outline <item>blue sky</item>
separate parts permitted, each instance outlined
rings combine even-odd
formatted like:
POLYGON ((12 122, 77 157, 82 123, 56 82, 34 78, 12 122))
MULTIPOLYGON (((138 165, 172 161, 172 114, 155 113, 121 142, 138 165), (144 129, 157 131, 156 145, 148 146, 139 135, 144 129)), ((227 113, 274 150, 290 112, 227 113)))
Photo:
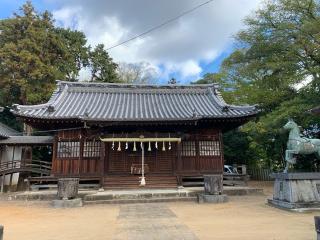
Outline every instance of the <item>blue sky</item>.
MULTIPOLYGON (((110 56, 117 62, 137 63, 142 62, 148 62, 156 71, 156 77, 160 83, 164 83, 173 76, 181 83, 193 82, 208 72, 217 72, 222 61, 231 53, 233 44, 233 37, 243 26, 242 19, 255 11, 260 4, 260 0, 217 0, 196 11, 179 19, 175 22, 153 32, 145 37, 131 42, 109 51, 110 56)), ((159 1, 139 0, 133 1, 119 0, 32 0, 33 4, 38 11, 48 10, 53 13, 57 25, 68 27, 82 31, 86 34, 89 44, 93 46, 99 43, 104 43, 106 47, 110 46, 134 36, 205 1, 203 0, 165 0, 159 1)), ((26 1, 18 0, 0 0, 0 19, 10 17, 26 1)), ((85 79, 85 70, 81 76, 85 79)))

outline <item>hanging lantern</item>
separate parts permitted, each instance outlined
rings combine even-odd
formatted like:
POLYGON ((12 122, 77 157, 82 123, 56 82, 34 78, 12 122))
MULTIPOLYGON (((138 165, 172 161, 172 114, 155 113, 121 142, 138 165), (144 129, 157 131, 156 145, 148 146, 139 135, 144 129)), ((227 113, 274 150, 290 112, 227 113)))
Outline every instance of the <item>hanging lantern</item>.
POLYGON ((136 146, 136 142, 134 142, 133 149, 133 151, 137 151, 136 146))
POLYGON ((112 142, 112 147, 111 147, 113 151, 114 149, 114 142, 112 142))
POLYGON ((118 147, 117 151, 121 151, 121 144, 119 140, 118 147))
POLYGON ((155 148, 158 149, 158 144, 159 143, 155 142, 155 148))
POLYGON ((163 151, 167 150, 165 148, 165 142, 163 141, 162 151, 163 151))
POLYGON ((169 142, 168 146, 168 150, 171 150, 171 142, 169 142))
POLYGON ((148 151, 151 151, 151 142, 149 141, 148 147, 148 151))
POLYGON ((128 142, 126 142, 125 146, 125 150, 129 149, 128 148, 128 142))

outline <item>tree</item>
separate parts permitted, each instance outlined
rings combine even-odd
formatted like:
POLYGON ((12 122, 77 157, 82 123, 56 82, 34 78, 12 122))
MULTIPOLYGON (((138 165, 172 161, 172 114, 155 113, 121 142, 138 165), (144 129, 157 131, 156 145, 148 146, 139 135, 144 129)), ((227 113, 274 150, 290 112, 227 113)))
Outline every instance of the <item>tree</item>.
POLYGON ((263 110, 269 112, 285 99, 292 98, 292 94, 296 94, 297 92, 294 86, 308 78, 312 78, 312 84, 314 88, 319 88, 320 56, 319 50, 320 46, 320 32, 318 27, 320 22, 319 11, 319 2, 314 0, 277 0, 275 1, 268 1, 264 7, 258 11, 254 16, 250 17, 245 20, 247 27, 245 30, 239 32, 236 39, 239 47, 224 61, 222 68, 222 72, 226 73, 226 78, 235 81, 235 89, 238 90, 238 95, 243 96, 247 101, 259 103, 263 110))
MULTIPOLYGON (((232 54, 225 59, 218 74, 210 74, 199 82, 213 81, 222 84, 223 95, 229 103, 241 103, 258 104, 261 111, 257 120, 249 122, 235 134, 234 138, 242 137, 244 133, 248 142, 248 149, 241 154, 243 158, 250 157, 250 164, 277 169, 281 168, 283 163, 283 153, 287 139, 287 133, 283 131, 282 127, 290 116, 304 128, 307 129, 319 122, 319 118, 309 114, 308 110, 319 104, 320 70, 320 2, 315 0, 275 0, 266 2, 264 6, 253 15, 245 20, 246 28, 238 33, 236 37, 236 48, 232 54), (302 88, 296 87, 302 83, 306 83, 306 79, 311 79, 311 83, 302 88)), ((232 139, 225 143, 227 148, 232 139)))
POLYGON ((76 81, 79 75, 79 71, 83 68, 87 67, 89 64, 89 52, 90 48, 87 44, 87 39, 83 32, 70 30, 71 29, 56 28, 55 31, 61 39, 62 43, 63 43, 62 47, 66 53, 64 59, 61 59, 59 66, 60 71, 62 71, 65 75, 65 79, 69 81, 76 81))
POLYGON ((118 64, 114 63, 112 59, 104 48, 104 44, 98 44, 90 53, 90 62, 91 76, 91 81, 96 82, 118 82, 120 81, 116 73, 117 65, 118 64))
POLYGON ((145 62, 135 63, 128 63, 122 62, 118 64, 117 73, 120 81, 126 83, 137 83, 139 84, 154 83, 158 74, 156 69, 149 63, 145 62))
POLYGON ((34 9, 29 1, 21 8, 22 15, 14 14, 14 18, 0 20, 0 63, 0 85, 4 100, 4 104, 10 104, 13 102, 24 104, 37 103, 45 100, 51 93, 56 79, 63 78, 63 74, 58 67, 60 59, 64 57, 65 53, 61 43, 58 37, 53 30, 54 29, 52 17, 50 13, 46 11, 39 15, 34 9))

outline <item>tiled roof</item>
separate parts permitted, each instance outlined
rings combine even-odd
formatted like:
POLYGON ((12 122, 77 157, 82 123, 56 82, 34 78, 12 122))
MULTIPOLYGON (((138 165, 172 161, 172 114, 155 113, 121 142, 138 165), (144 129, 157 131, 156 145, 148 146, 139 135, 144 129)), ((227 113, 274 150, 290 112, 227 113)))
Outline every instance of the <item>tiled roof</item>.
POLYGON ((58 81, 57 88, 48 103, 30 106, 18 105, 13 106, 13 113, 21 117, 43 119, 76 119, 90 121, 176 121, 221 118, 231 118, 248 117, 253 116, 257 113, 257 109, 253 106, 235 106, 226 104, 222 98, 218 90, 218 86, 214 84, 194 85, 151 85, 96 83, 78 82, 68 82, 58 81))
POLYGON ((6 125, 2 123, 0 123, 0 138, 7 138, 11 136, 21 135, 20 133, 6 125))

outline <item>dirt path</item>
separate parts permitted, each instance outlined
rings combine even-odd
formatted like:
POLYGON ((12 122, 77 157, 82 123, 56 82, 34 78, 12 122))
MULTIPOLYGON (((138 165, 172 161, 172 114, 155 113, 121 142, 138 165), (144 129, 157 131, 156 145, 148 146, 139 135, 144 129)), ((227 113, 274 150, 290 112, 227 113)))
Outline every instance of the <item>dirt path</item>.
POLYGON ((163 226, 173 226, 180 231, 185 231, 199 239, 247 239, 268 240, 272 239, 281 240, 307 240, 315 239, 313 216, 320 213, 293 213, 269 207, 265 204, 266 196, 244 196, 230 198, 230 202, 216 205, 206 204, 199 205, 191 202, 161 203, 161 207, 153 207, 147 204, 137 207, 133 205, 103 205, 87 206, 76 209, 52 209, 45 203, 32 204, 25 202, 0 202, 0 224, 5 226, 5 240, 17 240, 21 239, 30 240, 97 240, 116 239, 125 236, 131 240, 130 235, 122 234, 122 231, 135 230, 139 227, 139 234, 147 233, 150 226, 157 230, 148 232, 149 238, 140 239, 169 239, 170 231, 163 226), (152 214, 157 216, 159 220, 155 218, 150 222, 145 215, 149 213, 152 220, 152 214), (129 218, 124 217, 126 212, 122 209, 128 209, 129 218), (165 211, 169 214, 166 218, 165 211), (140 217, 143 212, 144 218, 140 217), (160 230, 161 225, 164 229, 160 230))

